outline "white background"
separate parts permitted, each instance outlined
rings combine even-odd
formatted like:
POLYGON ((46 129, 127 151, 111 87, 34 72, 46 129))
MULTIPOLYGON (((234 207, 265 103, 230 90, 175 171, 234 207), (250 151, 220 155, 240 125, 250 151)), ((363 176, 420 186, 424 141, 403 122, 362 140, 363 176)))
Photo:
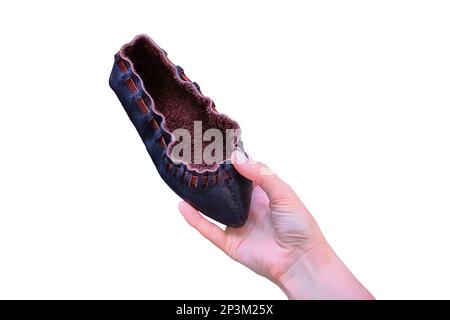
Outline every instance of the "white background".
POLYGON ((219 110, 240 121, 246 150, 256 159, 263 161, 293 186, 317 220, 329 242, 352 271, 377 298, 450 298, 450 152, 449 148, 450 128, 450 8, 447 1, 220 1, 145 1, 25 1, 3 2, 0 6, 0 298, 246 298, 285 299, 283 293, 274 285, 225 256, 187 225, 177 210, 178 198, 160 179, 140 139, 107 82, 116 50, 139 33, 147 33, 168 52, 172 61, 183 66, 187 75, 200 84, 204 93, 214 99, 219 110))

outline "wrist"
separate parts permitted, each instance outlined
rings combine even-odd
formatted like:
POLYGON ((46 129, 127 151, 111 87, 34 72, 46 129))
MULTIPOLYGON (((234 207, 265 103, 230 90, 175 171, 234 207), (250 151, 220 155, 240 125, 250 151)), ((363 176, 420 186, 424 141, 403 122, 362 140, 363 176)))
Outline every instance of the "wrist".
POLYGON ((289 299, 373 299, 373 297, 353 275, 338 257, 326 241, 324 240, 303 253, 299 256, 288 270, 277 280, 277 285, 282 289, 289 299))
POLYGON ((331 260, 334 259, 332 251, 327 242, 325 240, 317 244, 306 251, 299 254, 298 255, 288 270, 280 277, 276 283, 286 295, 290 299, 310 299, 312 295, 313 284, 317 282, 319 276, 323 271, 321 270, 329 268, 327 265, 332 264, 331 260))

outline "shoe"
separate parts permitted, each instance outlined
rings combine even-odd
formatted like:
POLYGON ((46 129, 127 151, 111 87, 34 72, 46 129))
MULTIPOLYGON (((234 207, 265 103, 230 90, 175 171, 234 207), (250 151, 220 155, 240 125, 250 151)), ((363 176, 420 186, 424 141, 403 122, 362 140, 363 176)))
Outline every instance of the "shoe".
POLYGON ((115 56, 115 60, 109 81, 111 87, 116 94, 143 141, 161 177, 172 190, 195 208, 207 216, 227 226, 241 227, 247 219, 249 210, 253 183, 238 173, 230 162, 230 154, 237 149, 241 149, 239 126, 235 121, 217 111, 213 101, 201 93, 199 85, 189 80, 181 67, 175 65, 167 58, 167 53, 146 35, 138 35, 132 42, 125 44, 115 56), (222 151, 219 147, 210 152, 214 161, 201 157, 208 148, 208 140, 222 145, 222 151), (184 144, 185 148, 179 149, 180 143, 185 142, 186 136, 181 139, 180 133, 191 135, 191 140, 184 144), (213 133, 215 139, 205 139, 207 132, 213 133), (195 161, 186 161, 193 157, 195 161), (196 152, 200 147, 200 153, 196 152))

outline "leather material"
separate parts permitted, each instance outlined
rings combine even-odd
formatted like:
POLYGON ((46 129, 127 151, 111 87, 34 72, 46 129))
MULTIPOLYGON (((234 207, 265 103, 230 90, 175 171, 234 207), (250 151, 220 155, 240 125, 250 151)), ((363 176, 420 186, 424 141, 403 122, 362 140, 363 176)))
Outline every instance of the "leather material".
MULTIPOLYGON (((144 86, 142 79, 136 72, 130 60, 119 51, 116 55, 109 81, 111 87, 116 94, 143 141, 160 176, 173 191, 195 208, 212 219, 229 226, 238 227, 244 224, 248 216, 252 190, 252 182, 240 175, 229 161, 221 162, 216 170, 201 172, 189 169, 186 164, 174 162, 167 154, 167 147, 172 140, 172 136, 162 125, 164 117, 156 112, 153 100, 144 86)), ((183 69, 177 66, 178 76, 186 81, 183 69)), ((199 92, 200 88, 197 83, 193 83, 199 92)), ((168 55, 164 50, 158 47, 166 56, 168 55)), ((137 36, 147 39, 153 41, 145 36, 137 36)), ((151 199, 155 202, 159 199, 151 199)))

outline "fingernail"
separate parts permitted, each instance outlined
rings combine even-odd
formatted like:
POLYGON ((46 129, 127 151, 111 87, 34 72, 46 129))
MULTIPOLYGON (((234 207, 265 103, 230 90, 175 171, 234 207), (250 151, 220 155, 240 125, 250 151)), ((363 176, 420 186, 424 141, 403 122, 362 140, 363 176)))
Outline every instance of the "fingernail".
POLYGON ((246 156, 242 151, 238 149, 235 154, 235 160, 237 164, 242 164, 246 162, 247 162, 248 158, 246 156))

